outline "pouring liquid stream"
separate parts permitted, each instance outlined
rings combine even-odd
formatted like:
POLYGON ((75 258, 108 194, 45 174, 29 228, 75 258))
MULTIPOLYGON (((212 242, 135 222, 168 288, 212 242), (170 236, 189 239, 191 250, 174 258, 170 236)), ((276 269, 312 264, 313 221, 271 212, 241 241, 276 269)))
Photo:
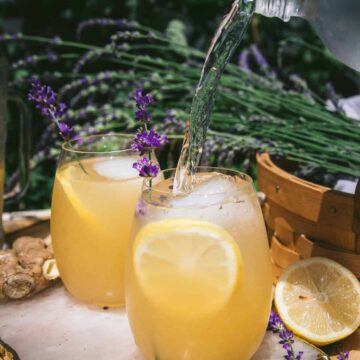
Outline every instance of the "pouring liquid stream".
POLYGON ((241 41, 244 35, 255 9, 255 3, 251 0, 236 0, 233 4, 229 14, 225 17, 217 31, 209 50, 202 71, 199 83, 193 99, 190 115, 190 122, 188 122, 183 145, 174 180, 174 194, 181 194, 191 192, 195 179, 195 172, 201 158, 202 152, 206 138, 212 112, 220 80, 225 68, 241 41))

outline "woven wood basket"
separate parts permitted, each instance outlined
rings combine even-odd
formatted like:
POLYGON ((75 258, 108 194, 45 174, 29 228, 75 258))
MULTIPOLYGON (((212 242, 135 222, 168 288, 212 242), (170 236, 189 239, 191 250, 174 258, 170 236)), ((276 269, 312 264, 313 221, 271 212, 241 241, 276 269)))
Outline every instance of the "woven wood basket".
POLYGON ((299 260, 315 256, 327 257, 342 264, 349 269, 360 279, 360 182, 355 196, 343 193, 303 180, 288 173, 273 163, 269 155, 265 153, 257 155, 258 171, 258 184, 260 189, 266 196, 266 200, 263 206, 263 211, 270 241, 275 282, 286 267, 299 260))

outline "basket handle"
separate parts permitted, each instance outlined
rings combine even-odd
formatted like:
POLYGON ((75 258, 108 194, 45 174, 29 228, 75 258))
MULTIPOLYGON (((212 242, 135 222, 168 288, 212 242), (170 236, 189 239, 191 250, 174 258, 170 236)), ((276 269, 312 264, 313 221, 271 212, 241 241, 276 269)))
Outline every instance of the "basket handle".
POLYGON ((360 178, 357 185, 356 194, 355 192, 354 215, 353 230, 356 234, 360 235, 360 178))

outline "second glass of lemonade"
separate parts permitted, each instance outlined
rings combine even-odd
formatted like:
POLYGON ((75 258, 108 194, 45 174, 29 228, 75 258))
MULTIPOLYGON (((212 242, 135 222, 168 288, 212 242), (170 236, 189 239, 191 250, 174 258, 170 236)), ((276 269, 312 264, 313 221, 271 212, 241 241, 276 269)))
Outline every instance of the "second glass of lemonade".
POLYGON ((63 281, 69 292, 78 299, 93 304, 101 306, 120 306, 124 304, 124 273, 125 259, 134 215, 135 205, 141 193, 142 181, 137 172, 132 168, 132 164, 139 158, 138 154, 129 149, 132 137, 124 135, 108 135, 106 136, 92 136, 64 144, 62 150, 55 181, 52 203, 51 233, 56 261, 63 281))
POLYGON ((153 185, 144 183, 141 199, 137 207, 136 218, 127 263, 126 286, 126 303, 129 320, 136 343, 147 360, 249 360, 260 344, 266 330, 271 306, 272 278, 267 236, 259 203, 250 177, 235 171, 215 168, 199 168, 192 193, 184 195, 173 196, 173 170, 163 171, 163 181, 153 185))

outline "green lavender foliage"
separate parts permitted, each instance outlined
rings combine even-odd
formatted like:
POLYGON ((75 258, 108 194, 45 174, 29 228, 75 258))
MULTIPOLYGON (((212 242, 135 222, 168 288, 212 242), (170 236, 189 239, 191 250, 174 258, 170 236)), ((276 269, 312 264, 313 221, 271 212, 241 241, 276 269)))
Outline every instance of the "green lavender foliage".
MULTIPOLYGON (((81 135, 118 131, 133 132, 137 125, 134 120, 132 95, 135 88, 140 85, 153 94, 157 101, 152 110, 154 120, 158 127, 180 138, 188 115, 192 98, 206 54, 186 44, 185 29, 180 22, 173 21, 169 26, 165 34, 133 22, 128 22, 108 27, 108 37, 103 46, 81 41, 71 41, 24 35, 16 38, 5 36, 5 44, 36 51, 29 62, 29 57, 13 63, 11 87, 26 93, 32 80, 35 76, 57 89, 62 100, 71 108, 65 116, 81 135), (164 121, 170 108, 173 123, 164 121)), ((299 164, 302 172, 340 174, 350 177, 360 177, 360 128, 359 123, 338 113, 332 113, 326 110, 324 101, 310 91, 300 86, 293 87, 272 74, 260 75, 233 64, 228 66, 222 79, 211 123, 209 140, 204 150, 204 161, 211 164, 234 166, 246 171, 253 169, 256 151, 268 151, 275 156, 285 157, 299 164)), ((55 130, 49 125, 36 145, 32 163, 33 168, 57 157, 60 143, 55 130)), ((176 155, 172 154, 172 163, 176 162, 176 155)), ((178 151, 178 144, 170 150, 178 151)))

